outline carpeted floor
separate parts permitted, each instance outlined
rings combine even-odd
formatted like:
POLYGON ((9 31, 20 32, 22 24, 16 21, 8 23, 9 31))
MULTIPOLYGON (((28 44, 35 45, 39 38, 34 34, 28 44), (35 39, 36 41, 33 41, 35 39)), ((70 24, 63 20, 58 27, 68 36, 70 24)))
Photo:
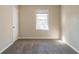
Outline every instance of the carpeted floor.
POLYGON ((62 42, 59 41, 61 40, 33 40, 27 39, 23 40, 25 39, 21 39, 19 40, 18 40, 11 46, 2 53, 3 54, 77 54, 77 52, 76 52, 71 48, 69 46, 62 42))

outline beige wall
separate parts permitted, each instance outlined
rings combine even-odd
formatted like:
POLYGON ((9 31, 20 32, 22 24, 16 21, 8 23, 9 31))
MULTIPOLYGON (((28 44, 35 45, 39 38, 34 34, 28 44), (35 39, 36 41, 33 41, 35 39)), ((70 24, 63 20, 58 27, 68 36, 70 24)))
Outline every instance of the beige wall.
POLYGON ((62 33, 64 38, 70 45, 76 49, 76 51, 78 51, 79 53, 79 6, 62 6, 62 26, 63 24, 62 28, 63 32, 62 33))
POLYGON ((59 39, 60 31, 60 6, 20 6, 19 9, 20 9, 20 13, 19 18, 20 16, 19 30, 19 37, 22 38, 46 38, 59 39), (40 9, 45 10, 45 9, 49 10, 49 20, 48 18, 49 24, 49 30, 47 31, 36 31, 36 27, 35 29, 36 24, 35 21, 36 23, 35 13, 37 9, 40 9))
POLYGON ((11 6, 0 6, 0 51, 2 51, 6 45, 8 45, 12 40, 12 33, 11 30, 13 29, 10 28, 12 20, 11 22, 12 15, 11 17, 12 11, 11 6))
MULTIPOLYGON (((12 6, 0 6, 0 53, 10 46, 16 39, 13 38, 16 38, 17 34, 18 33, 14 32, 12 26, 13 26, 13 20, 18 20, 15 18, 18 18, 14 16, 16 13, 16 11, 12 10, 16 7, 12 6), (14 37, 13 34, 13 33, 15 33, 14 37), (14 15, 13 16, 13 14, 14 14, 14 15)), ((18 30, 17 28, 16 32, 18 30)), ((14 24, 17 25, 15 23, 14 24)), ((16 27, 17 27, 18 26, 16 26, 16 27)))

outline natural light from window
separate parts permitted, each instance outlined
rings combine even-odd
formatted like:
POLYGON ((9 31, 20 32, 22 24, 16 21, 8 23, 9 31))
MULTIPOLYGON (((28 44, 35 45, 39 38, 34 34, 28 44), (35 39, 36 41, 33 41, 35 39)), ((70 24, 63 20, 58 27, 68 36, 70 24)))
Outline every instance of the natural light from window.
POLYGON ((36 30, 48 30, 49 29, 48 26, 48 11, 46 10, 40 10, 36 12, 36 30))

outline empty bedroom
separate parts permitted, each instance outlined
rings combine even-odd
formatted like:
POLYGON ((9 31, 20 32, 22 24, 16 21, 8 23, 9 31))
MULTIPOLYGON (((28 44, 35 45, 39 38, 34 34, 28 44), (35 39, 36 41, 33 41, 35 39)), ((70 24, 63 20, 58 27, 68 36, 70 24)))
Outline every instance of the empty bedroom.
POLYGON ((66 5, 68 6, 64 5, 0 5, 0 53, 3 54, 78 54, 79 52, 79 35, 78 37, 79 33, 79 25, 78 27, 79 23, 79 5, 66 5))

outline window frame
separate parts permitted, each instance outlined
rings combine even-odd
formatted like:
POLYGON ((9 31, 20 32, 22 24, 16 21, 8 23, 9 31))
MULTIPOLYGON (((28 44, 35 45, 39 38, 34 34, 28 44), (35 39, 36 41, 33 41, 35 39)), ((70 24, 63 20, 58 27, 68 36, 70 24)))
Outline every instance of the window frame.
MULTIPOLYGON (((48 23, 49 15, 48 10, 38 10, 36 11, 36 30, 44 30, 45 32, 45 30, 49 30, 49 21, 48 23), (41 18, 38 17, 37 16, 40 15, 45 15, 43 14, 47 14, 47 16, 46 21, 47 25, 42 25, 44 26, 47 26, 47 29, 45 27, 45 29, 42 27, 41 29, 40 25, 41 26, 40 24, 38 28, 37 22, 39 22, 37 21, 41 18), (39 19, 38 19, 37 18, 39 18, 39 19)), ((45 19, 44 18, 44 20, 45 20, 45 19)))

